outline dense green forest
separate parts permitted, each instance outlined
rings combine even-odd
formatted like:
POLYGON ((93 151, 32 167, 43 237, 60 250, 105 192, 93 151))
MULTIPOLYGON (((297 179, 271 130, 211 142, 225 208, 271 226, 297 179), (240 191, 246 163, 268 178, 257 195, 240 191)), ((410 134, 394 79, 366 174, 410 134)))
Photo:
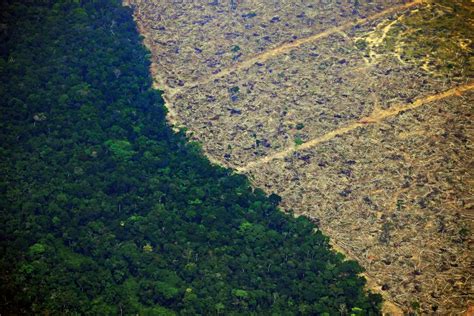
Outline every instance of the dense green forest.
POLYGON ((0 16, 0 90, 1 122, 0 245, 1 249, 0 310, 1 315, 33 314, 150 315, 244 315, 379 314, 380 296, 364 292, 360 266, 331 251, 326 237, 306 218, 295 218, 278 210, 279 197, 273 194, 268 197, 261 190, 252 188, 246 178, 209 163, 202 155, 198 145, 187 142, 183 133, 174 133, 165 122, 166 110, 159 92, 151 89, 148 55, 135 28, 131 10, 112 0, 76 1, 1 1, 0 16))

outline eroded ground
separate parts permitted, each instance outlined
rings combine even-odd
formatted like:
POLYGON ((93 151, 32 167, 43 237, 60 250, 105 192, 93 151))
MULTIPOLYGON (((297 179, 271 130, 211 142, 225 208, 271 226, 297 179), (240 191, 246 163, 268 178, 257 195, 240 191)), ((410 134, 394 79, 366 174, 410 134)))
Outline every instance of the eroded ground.
POLYGON ((289 1, 145 1, 135 0, 128 3, 134 6, 137 23, 152 54, 153 70, 157 87, 165 92, 170 122, 187 128, 192 138, 200 142, 210 159, 249 175, 255 185, 283 196, 283 208, 312 217, 339 248, 364 266, 373 287, 402 310, 426 313, 457 314, 464 312, 473 304, 473 234, 474 229, 473 170, 474 59, 473 54, 474 4, 469 1, 289 1))

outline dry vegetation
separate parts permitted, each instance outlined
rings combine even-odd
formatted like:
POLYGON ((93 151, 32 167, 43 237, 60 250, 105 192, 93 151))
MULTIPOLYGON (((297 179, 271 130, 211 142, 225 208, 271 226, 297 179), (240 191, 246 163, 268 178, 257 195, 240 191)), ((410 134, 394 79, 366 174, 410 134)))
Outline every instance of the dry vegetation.
POLYGON ((248 174, 255 184, 283 197, 283 208, 311 217, 333 240, 337 246, 364 266, 375 288, 404 310, 444 314, 465 312, 473 302, 473 260, 474 202, 473 145, 474 59, 473 55, 474 5, 469 1, 352 1, 342 4, 331 1, 242 1, 170 2, 137 0, 132 2, 138 24, 152 53, 153 67, 158 87, 164 91, 173 123, 187 128, 194 139, 202 142, 205 152, 212 160, 248 174))

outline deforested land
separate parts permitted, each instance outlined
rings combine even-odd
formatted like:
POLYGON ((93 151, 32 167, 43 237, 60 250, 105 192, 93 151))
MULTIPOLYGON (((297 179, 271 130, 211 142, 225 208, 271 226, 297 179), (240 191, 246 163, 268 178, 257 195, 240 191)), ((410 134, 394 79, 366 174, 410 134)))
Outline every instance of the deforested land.
POLYGON ((162 90, 169 109, 168 121, 200 144, 211 161, 249 176, 254 185, 281 196, 284 210, 309 217, 332 239, 334 246, 362 265, 373 289, 382 294, 396 312, 455 314, 466 312, 473 303, 473 250, 474 190, 473 145, 474 59, 473 55, 474 5, 468 0, 398 1, 187 1, 179 2, 130 0, 125 4, 133 7, 135 20, 149 50, 155 87, 162 90))

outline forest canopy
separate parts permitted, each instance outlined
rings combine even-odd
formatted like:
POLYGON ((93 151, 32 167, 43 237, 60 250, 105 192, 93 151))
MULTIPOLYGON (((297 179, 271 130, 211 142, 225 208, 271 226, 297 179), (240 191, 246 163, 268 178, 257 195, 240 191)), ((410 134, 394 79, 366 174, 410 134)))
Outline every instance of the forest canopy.
POLYGON ((0 313, 7 314, 184 315, 301 314, 379 314, 380 296, 365 292, 361 266, 330 250, 327 238, 306 217, 295 218, 278 210, 278 195, 266 196, 262 190, 252 188, 245 177, 209 163, 196 144, 189 143, 182 133, 174 133, 165 121, 166 109, 159 92, 152 89, 147 52, 135 27, 131 10, 112 0, 80 1, 24 1, 2 1, 0 32, 1 177, 0 266, 2 270, 0 282, 0 313))

